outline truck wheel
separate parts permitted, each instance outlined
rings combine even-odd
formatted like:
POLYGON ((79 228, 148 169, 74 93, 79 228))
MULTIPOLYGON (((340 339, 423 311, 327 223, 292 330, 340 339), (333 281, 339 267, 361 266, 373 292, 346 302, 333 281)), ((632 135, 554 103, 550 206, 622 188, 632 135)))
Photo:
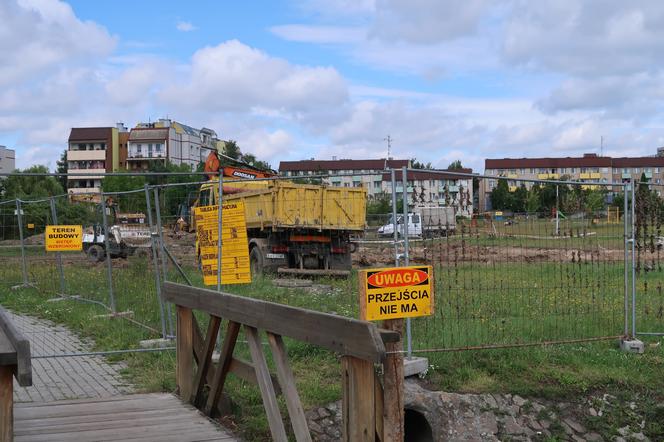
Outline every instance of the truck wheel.
POLYGON ((88 258, 93 262, 99 262, 103 260, 105 256, 105 253, 103 248, 99 245, 94 244, 96 245, 92 245, 88 248, 86 253, 88 258))
POLYGON ((259 276, 263 274, 263 267, 264 263, 262 254, 258 246, 251 249, 250 256, 250 268, 252 277, 255 276, 259 276))

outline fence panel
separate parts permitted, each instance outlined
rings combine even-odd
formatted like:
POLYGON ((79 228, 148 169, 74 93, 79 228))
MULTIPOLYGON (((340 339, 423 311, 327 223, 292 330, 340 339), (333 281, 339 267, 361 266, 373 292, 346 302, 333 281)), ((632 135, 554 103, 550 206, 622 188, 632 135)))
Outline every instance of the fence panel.
POLYGON ((634 187, 635 205, 634 229, 635 253, 634 260, 635 288, 635 302, 633 307, 634 329, 634 334, 641 335, 664 335, 664 267, 663 263, 664 255, 664 234, 663 230, 664 214, 664 185, 648 182, 640 182, 634 187))

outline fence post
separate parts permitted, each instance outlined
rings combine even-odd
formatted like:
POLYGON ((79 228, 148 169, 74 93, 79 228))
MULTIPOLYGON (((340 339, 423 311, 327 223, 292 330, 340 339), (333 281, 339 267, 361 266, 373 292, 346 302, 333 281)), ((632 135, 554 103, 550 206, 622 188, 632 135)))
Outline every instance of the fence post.
POLYGON ((218 208, 218 238, 217 275, 217 291, 221 291, 222 275, 222 214, 223 192, 223 176, 221 170, 219 173, 218 196, 217 200, 218 208))
MULTIPOLYGON (((404 230, 403 234, 404 244, 404 262, 407 267, 409 264, 409 237, 408 225, 409 221, 408 216, 409 211, 408 208, 407 174, 407 167, 403 166, 402 171, 403 199, 403 222, 404 230)), ((407 357, 412 359, 412 348, 411 325, 411 318, 406 318, 407 351, 407 357)))
MULTIPOLYGON (((167 259, 163 237, 163 227, 161 217, 159 197, 159 187, 153 188, 154 196, 155 211, 157 220, 157 232, 160 245, 161 258, 163 281, 167 281, 167 259)), ((166 313, 168 320, 168 325, 169 335, 173 336, 172 309, 169 302, 166 305, 166 313)), ((149 201, 149 194, 145 196, 149 201)))
POLYGON ((160 311, 162 335, 163 340, 167 338, 165 316, 163 299, 161 293, 161 285, 159 271, 159 262, 157 254, 157 247, 155 239, 155 235, 151 204, 150 200, 149 185, 146 183, 144 187, 146 202, 146 208, 150 232, 151 246, 155 281, 156 291, 160 311))
POLYGON ((28 278, 25 251, 24 237, 23 230, 22 207, 20 199, 16 199, 16 210, 21 250, 21 262, 22 268, 23 286, 25 287, 29 286, 29 282, 28 278))
POLYGON ((636 221, 635 216, 636 194, 635 190, 636 180, 632 179, 631 182, 631 195, 632 199, 631 206, 631 243, 632 287, 632 338, 636 338, 636 274, 635 251, 635 245, 636 241, 635 234, 635 225, 636 221))
POLYGON ((624 307, 625 311, 624 324, 624 334, 626 338, 629 333, 629 275, 628 271, 629 257, 628 245, 630 244, 628 226, 629 219, 628 214, 628 185, 623 184, 624 206, 623 208, 624 240, 624 307))
POLYGON ((109 302, 112 313, 117 313, 113 289, 113 284, 111 254, 109 236, 110 234, 108 226, 107 216, 106 212, 107 208, 103 190, 100 189, 100 205, 102 213, 102 219, 104 236, 105 256, 106 260, 109 294, 109 302))
POLYGON ((392 217, 393 235, 395 259, 395 266, 399 265, 398 241, 397 218, 397 207, 396 184, 396 176, 395 169, 392 169, 391 172, 392 199, 392 217))
MULTIPOLYGON (((65 296, 66 292, 65 280, 61 252, 56 252, 56 264, 58 269, 60 284, 60 296, 65 296)), ((58 224, 56 207, 54 196, 49 199, 51 214, 51 219, 53 224, 56 225, 58 224)))

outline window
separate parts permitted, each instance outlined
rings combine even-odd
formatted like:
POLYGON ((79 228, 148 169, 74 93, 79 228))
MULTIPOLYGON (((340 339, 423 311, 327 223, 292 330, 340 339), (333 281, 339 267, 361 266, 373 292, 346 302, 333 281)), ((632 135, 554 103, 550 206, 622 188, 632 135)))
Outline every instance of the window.
POLYGON ((622 171, 622 173, 629 173, 629 169, 627 168, 623 168, 622 171))
POLYGON ((137 144, 136 147, 137 148, 136 151, 138 154, 142 153, 142 146, 141 144, 137 144))
POLYGON ((156 145, 155 143, 155 151, 157 152, 161 152, 162 145, 161 143, 157 143, 156 145))
POLYGON ((415 224, 419 224, 420 222, 420 216, 417 214, 413 214, 412 219, 412 223, 415 224))
POLYGON ((602 167, 602 172, 604 173, 608 173, 609 169, 605 167, 603 169, 602 167))
POLYGON ((660 173, 660 168, 658 167, 655 168, 655 173, 660 173))
POLYGON ((374 184, 374 188, 379 189, 381 186, 381 182, 379 181, 375 181, 374 184))
POLYGON ((633 169, 634 173, 639 173, 639 168, 635 168, 633 169))
POLYGON ((576 174, 576 168, 572 167, 570 170, 570 173, 574 174, 575 172, 576 174))
POLYGON ((205 189, 200 192, 199 201, 199 206, 207 206, 211 205, 211 200, 210 195, 211 197, 210 189, 205 189))

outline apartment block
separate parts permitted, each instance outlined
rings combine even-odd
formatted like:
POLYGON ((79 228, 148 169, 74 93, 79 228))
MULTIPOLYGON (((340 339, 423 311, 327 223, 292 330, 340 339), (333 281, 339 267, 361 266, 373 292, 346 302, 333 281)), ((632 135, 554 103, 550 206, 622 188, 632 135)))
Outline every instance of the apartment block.
POLYGON ((68 176, 68 193, 73 194, 99 192, 101 181, 104 173, 118 170, 120 162, 119 142, 120 134, 124 127, 121 123, 116 127, 98 127, 72 128, 69 136, 67 154, 68 171, 76 174, 68 176))
MULTIPOLYGON (((581 189, 596 189, 605 188, 611 191, 619 191, 619 187, 611 187, 609 184, 641 179, 643 173, 652 184, 664 184, 664 156, 638 157, 625 157, 617 158, 585 153, 582 157, 547 158, 527 158, 513 159, 509 158, 485 160, 485 175, 508 178, 509 191, 515 191, 522 183, 516 179, 537 180, 558 180, 563 178, 581 183, 581 189)), ((489 194, 496 186, 498 181, 490 178, 481 180, 479 201, 481 210, 491 210, 489 194)), ((532 181, 523 183, 528 189, 533 185, 532 181)), ((660 189, 654 186, 654 190, 661 192, 664 188, 660 189)))
MULTIPOLYGON (((457 216, 471 217, 473 212, 474 204, 472 169, 456 169, 443 171, 417 171, 409 170, 406 175, 408 199, 411 206, 429 206, 433 205, 451 207, 455 208, 457 216)), ((391 195, 392 191, 391 173, 383 173, 382 178, 382 190, 384 194, 391 195)), ((400 197, 403 192, 403 185, 402 172, 397 170, 395 181, 396 192, 400 197)))
POLYGON ((0 173, 10 173, 15 171, 15 150, 8 148, 4 145, 0 145, 0 173))
POLYGON ((386 169, 410 167, 410 161, 397 159, 371 159, 353 160, 349 159, 317 160, 312 159, 297 161, 281 161, 279 167, 279 174, 288 177, 303 177, 319 175, 327 175, 321 180, 326 184, 339 187, 366 187, 368 191, 368 196, 371 200, 384 193, 383 184, 383 175, 386 169))
POLYGON ((193 169, 206 160, 209 153, 217 149, 218 140, 216 132, 208 128, 196 129, 181 123, 167 119, 161 119, 153 123, 140 123, 130 131, 127 144, 127 170, 147 170, 152 163, 159 162, 165 163, 167 161, 175 165, 186 164, 193 169))

